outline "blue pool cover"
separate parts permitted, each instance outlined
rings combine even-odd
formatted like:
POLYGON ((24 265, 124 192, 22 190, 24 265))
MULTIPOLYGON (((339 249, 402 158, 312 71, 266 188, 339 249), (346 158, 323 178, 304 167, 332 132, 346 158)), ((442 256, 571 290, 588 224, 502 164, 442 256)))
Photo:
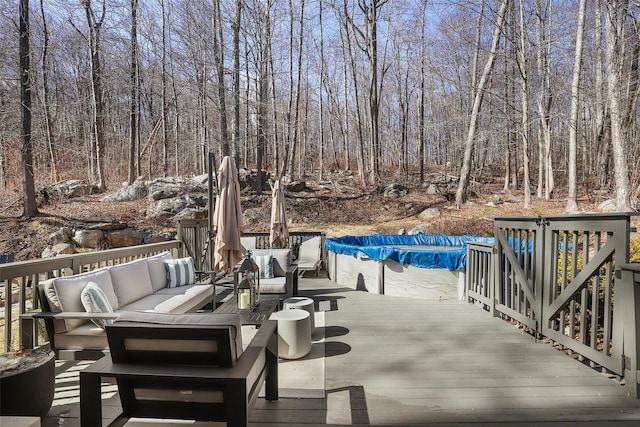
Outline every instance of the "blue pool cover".
POLYGON ((327 250, 335 253, 357 257, 366 257, 379 261, 390 259, 404 265, 410 265, 421 268, 445 268, 451 271, 456 271, 466 266, 466 246, 468 242, 494 243, 494 237, 483 237, 468 235, 459 236, 424 234, 420 233, 413 235, 394 235, 380 234, 361 236, 345 236, 326 239, 325 246, 327 250), (414 248, 409 248, 405 246, 417 246, 414 248), (426 246, 430 248, 419 248, 426 246))

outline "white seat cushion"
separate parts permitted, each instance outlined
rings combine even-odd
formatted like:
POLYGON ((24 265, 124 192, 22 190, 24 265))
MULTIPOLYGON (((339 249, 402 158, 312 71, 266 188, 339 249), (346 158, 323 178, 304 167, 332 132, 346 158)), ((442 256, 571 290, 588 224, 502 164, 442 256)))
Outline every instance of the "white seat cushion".
POLYGON ((181 314, 195 311, 205 305, 212 300, 213 292, 213 286, 209 284, 198 285, 194 284, 171 288, 165 288, 122 307, 120 311, 131 311, 181 314))

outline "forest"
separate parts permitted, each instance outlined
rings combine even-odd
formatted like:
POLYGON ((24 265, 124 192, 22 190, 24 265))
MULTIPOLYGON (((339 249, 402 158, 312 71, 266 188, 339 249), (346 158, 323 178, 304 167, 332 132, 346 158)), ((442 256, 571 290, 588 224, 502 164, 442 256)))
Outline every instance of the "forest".
POLYGON ((0 9, 0 193, 24 195, 25 216, 37 209, 31 201, 36 188, 65 179, 87 179, 104 190, 143 178, 206 173, 208 153, 235 156, 239 166, 269 171, 287 179, 322 179, 328 170, 352 170, 363 190, 390 180, 419 184, 434 165, 459 179, 454 203, 463 204, 470 184, 486 175, 504 181, 503 191, 521 193, 526 207, 535 199, 565 198, 567 212, 578 211, 578 192, 608 191, 621 212, 636 209, 640 197, 639 126, 640 3, 621 0, 217 0, 3 0, 0 9))

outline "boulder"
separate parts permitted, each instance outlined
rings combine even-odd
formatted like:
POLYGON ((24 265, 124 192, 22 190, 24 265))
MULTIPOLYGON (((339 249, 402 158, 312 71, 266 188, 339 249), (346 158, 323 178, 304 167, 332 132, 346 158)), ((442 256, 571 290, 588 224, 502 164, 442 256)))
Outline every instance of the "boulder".
POLYGON ((433 208, 428 208, 422 211, 418 216, 421 219, 429 219, 440 216, 440 209, 436 207, 431 207, 433 208))
POLYGON ((203 196, 198 196, 182 195, 184 196, 158 200, 151 205, 147 210, 147 218, 171 218, 175 216, 183 210, 188 208, 197 209, 207 208, 207 198, 203 196))
POLYGON ((294 181, 292 182, 286 186, 286 190, 292 192, 301 192, 306 190, 307 188, 306 182, 302 181, 294 181))
POLYGON ((41 254, 41 258, 49 258, 57 256, 59 254, 73 254, 75 251, 73 247, 70 243, 59 243, 52 246, 46 247, 41 254))
POLYGON ((160 200, 174 198, 191 193, 199 193, 208 194, 208 186, 199 182, 198 182, 191 178, 181 177, 164 177, 153 180, 149 183, 148 190, 148 196, 150 200, 160 200))
POLYGON ((101 201, 105 202, 122 201, 127 201, 138 200, 143 198, 147 196, 148 190, 145 181, 143 177, 138 177, 133 184, 127 184, 121 189, 102 198, 101 201))
POLYGON ((208 209, 187 207, 182 210, 172 218, 175 221, 186 219, 208 219, 208 209))
POLYGON ((378 191, 384 195, 385 197, 394 198, 405 196, 408 194, 408 189, 402 185, 397 183, 393 183, 380 188, 378 191))
POLYGON ((128 228, 128 224, 117 221, 113 221, 115 222, 105 223, 100 223, 93 225, 89 226, 88 229, 105 231, 122 230, 128 228))
POLYGON ((144 237, 143 243, 146 244, 159 243, 168 241, 176 239, 174 235, 170 233, 148 233, 150 234, 145 234, 144 237))
MULTIPOLYGON (((255 190, 258 177, 258 172, 256 168, 251 170, 243 168, 240 168, 238 172, 239 183, 241 190, 248 189, 255 190)), ((263 170, 262 177, 262 191, 271 191, 271 186, 269 185, 269 181, 271 177, 269 172, 263 170)))
POLYGON ((103 232, 100 230, 93 230, 81 229, 81 230, 75 230, 72 240, 78 247, 95 249, 99 248, 103 236, 103 232))
POLYGON ((106 233, 106 238, 108 246, 114 248, 133 246, 142 244, 144 240, 142 232, 128 228, 128 229, 111 231, 106 233))
POLYGON ((442 193, 442 192, 438 187, 436 184, 432 183, 428 184, 428 185, 426 189, 426 193, 429 195, 437 195, 442 193))
POLYGON ((81 180, 64 180, 52 185, 47 191, 51 195, 55 195, 66 198, 77 198, 85 195, 96 194, 101 192, 100 188, 97 186, 81 180))
POLYGON ((61 243, 68 243, 71 237, 72 231, 69 227, 63 227, 52 233, 49 236, 49 241, 55 245, 61 243))
POLYGON ((423 224, 422 224, 414 227, 413 229, 408 232, 408 234, 413 235, 422 233, 424 234, 428 234, 428 226, 423 224))

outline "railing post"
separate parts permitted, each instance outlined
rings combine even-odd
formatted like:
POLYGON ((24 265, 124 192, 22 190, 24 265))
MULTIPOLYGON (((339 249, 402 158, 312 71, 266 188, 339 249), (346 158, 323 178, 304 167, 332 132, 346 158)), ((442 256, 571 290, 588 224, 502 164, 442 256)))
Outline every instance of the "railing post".
POLYGON ((616 304, 621 311, 614 316, 614 340, 622 340, 622 361, 625 385, 628 394, 636 398, 640 396, 638 368, 640 364, 640 264, 622 264, 616 271, 616 304))

